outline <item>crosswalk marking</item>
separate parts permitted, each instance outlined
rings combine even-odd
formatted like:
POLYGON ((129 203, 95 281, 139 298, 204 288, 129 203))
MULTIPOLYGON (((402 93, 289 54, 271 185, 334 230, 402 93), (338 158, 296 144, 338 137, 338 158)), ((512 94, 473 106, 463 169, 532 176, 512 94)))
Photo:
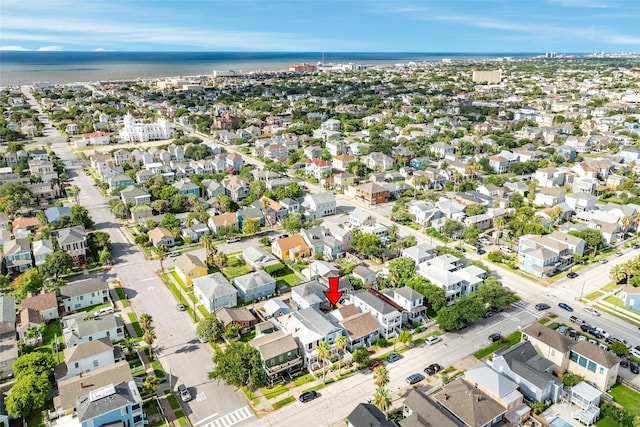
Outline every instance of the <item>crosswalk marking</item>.
POLYGON ((516 308, 518 308, 524 311, 526 311, 532 314, 537 318, 539 318, 543 317, 544 313, 539 311, 533 307, 533 305, 525 301, 520 300, 513 303, 511 304, 516 308))
POLYGON ((200 402, 206 399, 206 394, 204 393, 198 393, 196 397, 196 402, 200 402))
POLYGON ((224 415, 207 424, 205 427, 229 427, 254 416, 253 412, 249 409, 248 405, 239 409, 224 415))

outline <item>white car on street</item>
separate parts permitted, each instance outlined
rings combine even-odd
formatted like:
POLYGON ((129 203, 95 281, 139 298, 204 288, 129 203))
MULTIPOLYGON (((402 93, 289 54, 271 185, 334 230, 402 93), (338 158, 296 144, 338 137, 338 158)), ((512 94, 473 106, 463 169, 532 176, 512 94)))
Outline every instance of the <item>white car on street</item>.
POLYGON ((442 339, 440 336, 431 336, 427 338, 426 338, 425 342, 430 345, 432 345, 443 340, 442 339))
POLYGON ((586 307, 585 309, 584 307, 584 311, 595 316, 600 316, 601 314, 601 313, 594 309, 590 307, 586 307))

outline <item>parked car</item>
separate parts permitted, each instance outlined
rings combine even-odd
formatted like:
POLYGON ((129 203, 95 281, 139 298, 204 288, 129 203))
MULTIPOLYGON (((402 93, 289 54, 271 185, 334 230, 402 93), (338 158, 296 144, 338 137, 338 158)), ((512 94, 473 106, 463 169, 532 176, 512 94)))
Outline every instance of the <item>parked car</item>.
POLYGON ((501 339, 502 337, 500 333, 492 333, 488 338, 490 341, 495 342, 501 339))
POLYGON ((443 367, 437 363, 433 363, 425 368, 424 371, 430 376, 434 375, 439 372, 443 369, 443 367))
POLYGON ((478 255, 482 255, 486 253, 486 250, 485 250, 481 248, 479 248, 478 250, 477 248, 477 253, 478 255))
POLYGON ((172 258, 175 257, 177 257, 181 254, 178 252, 172 252, 168 254, 168 257, 172 258))
POLYGON ((316 399, 319 395, 316 391, 310 391, 304 393, 299 396, 299 401, 303 403, 316 399))
POLYGON ((184 384, 180 384, 178 387, 178 391, 183 402, 187 402, 191 400, 192 398, 191 394, 188 389, 184 384))
POLYGON ((565 335, 569 329, 567 326, 561 325, 557 330, 560 334, 565 335))
POLYGON ((574 311, 572 307, 565 303, 561 302, 557 304, 559 307, 570 312, 572 312, 574 311))
POLYGON ((551 308, 549 304, 543 303, 539 303, 535 305, 535 307, 536 309, 542 311, 542 310, 546 310, 551 308))
POLYGON ((482 237, 477 240, 482 244, 486 245, 490 245, 491 244, 490 240, 484 237, 482 237))
POLYGON ((596 310, 590 307, 586 307, 585 309, 584 307, 584 311, 595 316, 599 316, 602 314, 596 310))
POLYGON ((466 252, 466 249, 465 248, 460 246, 456 246, 454 249, 460 252, 466 252))
POLYGON ((415 373, 406 378, 406 382, 411 385, 415 384, 425 379, 425 376, 421 374, 417 373, 415 373))
POLYGON ((608 261, 608 259, 604 258, 602 259, 600 259, 599 262, 601 264, 606 264, 608 261))
POLYGON ((615 253, 615 256, 619 256, 618 257, 623 255, 623 253, 619 251, 615 253))
POLYGON ((629 366, 629 361, 626 357, 622 357, 620 360, 620 367, 624 368, 628 368, 629 366))
POLYGON ((384 366, 384 362, 382 361, 374 361, 376 362, 372 362, 369 366, 369 370, 374 371, 377 367, 384 366))
POLYGON ((580 319, 575 316, 570 316, 570 318, 569 318, 571 322, 576 323, 581 323, 580 319))
POLYGON ((432 345, 443 340, 442 339, 440 336, 428 336, 425 341, 428 345, 432 345))
POLYGON ((392 363, 396 361, 401 359, 403 357, 398 353, 392 353, 387 356, 387 362, 392 363))
POLYGON ((186 311, 186 307, 185 305, 181 303, 177 303, 176 305, 176 309, 179 311, 186 311))
POLYGON ((577 332, 575 330, 571 329, 570 329, 568 334, 570 338, 575 339, 577 336, 577 332))
POLYGON ((239 241, 242 239, 239 237, 233 237, 235 238, 230 238, 226 240, 226 243, 234 243, 239 241))
POLYGON ((495 315, 496 314, 492 311, 491 311, 484 313, 484 318, 489 318, 495 315))
POLYGON ((574 272, 570 272, 567 274, 567 278, 572 279, 579 276, 578 275, 578 274, 574 272))
POLYGON ((640 244, 636 243, 632 245, 633 250, 634 249, 636 249, 640 248, 640 244))
POLYGON ((630 361, 630 365, 629 368, 632 373, 636 374, 640 373, 639 364, 633 361, 630 361))

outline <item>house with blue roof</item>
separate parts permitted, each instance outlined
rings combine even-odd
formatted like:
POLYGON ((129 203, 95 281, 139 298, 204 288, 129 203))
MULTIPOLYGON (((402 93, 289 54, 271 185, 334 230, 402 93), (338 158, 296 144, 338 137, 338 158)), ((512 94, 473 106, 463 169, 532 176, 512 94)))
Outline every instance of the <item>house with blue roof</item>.
POLYGON ((44 210, 45 215, 49 224, 55 223, 61 216, 65 215, 70 216, 70 208, 66 206, 57 207, 59 206, 54 206, 44 210))

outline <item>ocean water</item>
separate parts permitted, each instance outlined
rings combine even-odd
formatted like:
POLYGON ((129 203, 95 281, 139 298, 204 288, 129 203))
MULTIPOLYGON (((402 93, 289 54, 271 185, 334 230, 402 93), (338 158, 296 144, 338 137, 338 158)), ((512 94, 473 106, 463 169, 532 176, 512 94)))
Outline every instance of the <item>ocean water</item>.
MULTIPOLYGON (((174 76, 210 75, 215 70, 234 70, 244 72, 286 70, 292 64, 303 62, 314 64, 323 60, 323 53, 319 52, 50 52, 0 51, 0 86, 27 85, 36 82, 64 83, 81 82, 93 82, 103 80, 120 80, 174 76)), ((439 61, 445 57, 453 60, 482 59, 505 57, 533 57, 539 53, 488 53, 478 54, 454 53, 341 53, 324 53, 324 61, 330 63, 355 63, 368 65, 431 61, 439 61)))

